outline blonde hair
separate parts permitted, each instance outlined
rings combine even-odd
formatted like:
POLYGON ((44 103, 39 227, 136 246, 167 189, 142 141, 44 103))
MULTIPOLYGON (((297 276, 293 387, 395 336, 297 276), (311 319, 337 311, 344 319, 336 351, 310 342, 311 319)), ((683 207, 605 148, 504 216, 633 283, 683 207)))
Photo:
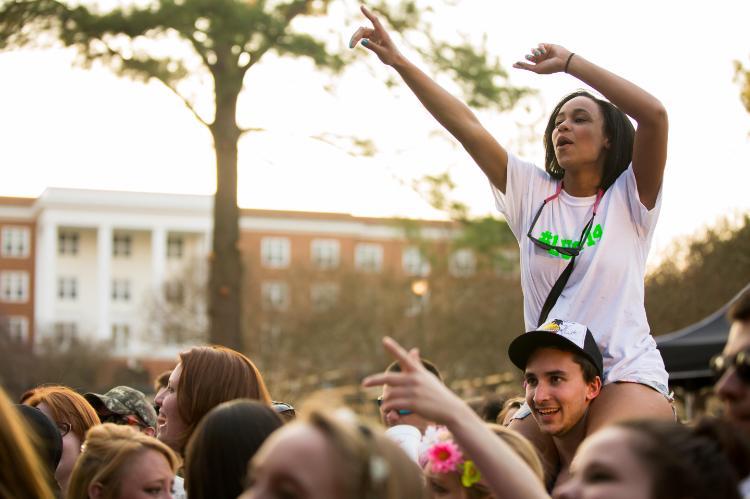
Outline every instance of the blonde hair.
POLYGON ((99 483, 103 485, 105 499, 118 497, 123 468, 138 454, 148 450, 156 451, 164 456, 173 472, 177 469, 179 462, 175 453, 167 446, 155 438, 146 435, 129 426, 107 423, 93 427, 88 431, 79 457, 72 472, 66 498, 71 499, 88 499, 89 486, 93 483, 99 483))
POLYGON ((49 472, 37 453, 29 437, 32 432, 8 398, 4 390, 0 386, 0 497, 31 497, 45 499, 52 499, 54 496, 45 477, 49 477, 49 472))
POLYGON ((419 499, 427 497, 419 466, 409 458, 403 450, 381 432, 357 422, 353 413, 348 413, 343 417, 332 416, 320 410, 312 410, 305 418, 289 425, 308 425, 320 432, 332 447, 338 459, 329 465, 335 467, 337 480, 341 481, 342 499, 400 499, 404 498, 419 499))
POLYGON ((534 446, 523 436, 519 433, 513 430, 498 424, 487 423, 488 427, 507 444, 511 447, 514 452, 528 465, 531 470, 539 479, 541 483, 544 483, 544 470, 538 454, 534 446))

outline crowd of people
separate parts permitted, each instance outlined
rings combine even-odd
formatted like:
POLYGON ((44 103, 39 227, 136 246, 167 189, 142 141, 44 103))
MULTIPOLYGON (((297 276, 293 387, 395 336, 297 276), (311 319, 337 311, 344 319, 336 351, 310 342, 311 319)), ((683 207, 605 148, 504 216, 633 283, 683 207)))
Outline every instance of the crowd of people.
POLYGON ((357 28, 349 45, 361 45, 394 69, 434 118, 457 139, 487 176, 496 203, 520 245, 525 330, 509 346, 507 356, 523 375, 523 394, 481 415, 446 386, 437 366, 387 337, 382 343, 395 362, 363 380, 363 387, 383 387, 377 402, 383 427, 366 423, 349 408, 311 407, 298 417, 292 404, 274 401, 257 367, 242 353, 220 346, 195 346, 180 354, 173 370, 159 377, 153 402, 139 391, 120 385, 103 394, 80 394, 64 385, 30 388, 15 406, 0 389, 0 497, 140 498, 383 499, 438 498, 472 499, 529 498, 750 498, 750 292, 737 300, 730 312, 731 331, 724 352, 712 361, 718 397, 724 402, 722 415, 685 424, 677 421, 666 370, 649 328, 644 306, 645 264, 660 209, 668 130, 667 114, 661 103, 643 89, 561 46, 541 43, 513 67, 539 74, 569 73, 605 98, 581 90, 562 99, 552 112, 544 136, 546 156, 543 170, 507 151, 480 123, 472 111, 403 56, 376 14, 361 8, 370 25, 357 28))
POLYGON ((292 404, 273 401, 256 366, 242 353, 219 346, 200 346, 184 351, 163 385, 157 383, 153 400, 133 388, 117 386, 103 394, 80 394, 65 386, 40 386, 25 392, 15 406, 0 389, 0 497, 19 498, 266 498, 354 499, 359 498, 582 498, 750 498, 750 295, 746 293, 731 307, 729 339, 724 350, 711 364, 716 376, 715 394, 723 401, 723 417, 702 418, 689 424, 643 417, 614 423, 583 437, 592 402, 602 391, 603 359, 591 332, 584 325, 555 319, 517 337, 509 346, 508 357, 523 372, 524 398, 541 433, 550 436, 561 459, 553 476, 543 465, 544 453, 513 427, 510 411, 521 407, 513 398, 490 422, 446 386, 437 367, 414 350, 407 351, 389 337, 382 343, 396 361, 363 381, 363 387, 383 386, 377 399, 382 425, 367 423, 347 407, 313 407, 298 416, 292 404))

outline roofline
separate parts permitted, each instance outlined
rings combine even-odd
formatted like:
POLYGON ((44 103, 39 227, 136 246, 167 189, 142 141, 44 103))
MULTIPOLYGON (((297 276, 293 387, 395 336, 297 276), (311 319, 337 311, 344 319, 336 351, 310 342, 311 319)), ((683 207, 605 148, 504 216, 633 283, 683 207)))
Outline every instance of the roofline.
MULTIPOLYGON (((117 190, 57 187, 48 187, 37 197, 0 196, 0 205, 29 207, 36 215, 43 209, 46 200, 52 200, 55 205, 65 205, 71 202, 71 198, 78 193, 87 198, 81 203, 84 207, 87 204, 107 206, 117 206, 119 202, 111 200, 112 196, 122 196, 120 200, 130 196, 140 196, 157 200, 171 200, 164 206, 146 206, 146 209, 162 209, 172 207, 181 198, 193 205, 193 210, 203 208, 199 205, 209 204, 208 216, 213 206, 213 195, 208 195, 117 190)), ((316 220, 329 220, 346 221, 369 224, 390 224, 401 221, 406 223, 413 222, 423 226, 448 229, 457 227, 458 222, 452 220, 426 219, 414 219, 396 216, 390 217, 356 216, 351 213, 268 209, 239 207, 240 219, 246 217, 287 218, 298 218, 316 220)), ((189 207, 185 205, 186 211, 190 211, 189 207)))
POLYGON ((701 320, 695 323, 689 325, 676 331, 655 337, 657 343, 678 339, 689 334, 715 320, 723 315, 725 315, 730 306, 746 292, 750 290, 750 282, 744 288, 737 293, 727 302, 723 306, 713 313, 701 320))

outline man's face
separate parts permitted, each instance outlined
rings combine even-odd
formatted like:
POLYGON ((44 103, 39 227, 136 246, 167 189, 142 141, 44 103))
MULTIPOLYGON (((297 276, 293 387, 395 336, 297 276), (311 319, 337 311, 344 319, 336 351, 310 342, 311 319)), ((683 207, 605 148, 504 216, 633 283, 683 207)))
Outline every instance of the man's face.
MULTIPOLYGON (((423 435, 428 425, 433 424, 415 413, 405 414, 401 414, 396 410, 384 411, 381 406, 380 411, 381 417, 384 425, 389 428, 398 425, 409 425, 417 427, 423 435)), ((389 387, 384 384, 382 394, 384 399, 388 393, 389 387)))
POLYGON ((750 321, 734 321, 731 327, 728 339, 722 353, 729 364, 727 369, 717 382, 714 388, 716 393, 723 402, 725 415, 750 435, 750 385, 742 380, 739 376, 733 361, 737 353, 750 349, 750 321))
POLYGON ((526 401, 531 409, 534 418, 542 432, 554 436, 563 436, 583 418, 590 403, 599 393, 601 385, 598 377, 592 383, 585 383, 581 367, 573 359, 572 353, 550 348, 540 348, 530 356, 525 369, 526 401))

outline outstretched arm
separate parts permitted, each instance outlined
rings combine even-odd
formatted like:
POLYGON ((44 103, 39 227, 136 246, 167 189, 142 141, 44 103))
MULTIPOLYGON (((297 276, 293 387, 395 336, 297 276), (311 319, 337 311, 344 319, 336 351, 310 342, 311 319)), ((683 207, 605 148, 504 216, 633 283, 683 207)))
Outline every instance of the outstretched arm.
POLYGON ((389 385, 390 390, 383 401, 383 410, 409 409, 428 419, 446 426, 460 445, 472 459, 487 482, 495 498, 549 498, 541 482, 522 459, 502 440, 489 429, 473 410, 423 367, 416 349, 407 352, 395 341, 387 337, 383 341, 384 346, 400 364, 402 371, 374 375, 364 379, 363 386, 389 385))
POLYGON ((531 62, 517 62, 514 67, 531 71, 540 74, 548 74, 565 71, 595 89, 637 122, 632 162, 641 202, 649 210, 655 206, 662 180, 666 161, 667 149, 668 123, 666 110, 659 100, 633 83, 617 75, 590 62, 578 54, 571 55, 570 51, 560 46, 551 44, 542 44, 526 58, 531 62))
POLYGON ((373 23, 371 28, 361 27, 357 29, 350 41, 351 48, 361 41, 363 46, 377 55, 382 62, 394 68, 425 107, 441 125, 459 141, 493 184, 501 191, 505 192, 508 156, 506 152, 481 124, 471 110, 463 103, 444 89, 401 54, 378 18, 363 5, 361 11, 373 23))

